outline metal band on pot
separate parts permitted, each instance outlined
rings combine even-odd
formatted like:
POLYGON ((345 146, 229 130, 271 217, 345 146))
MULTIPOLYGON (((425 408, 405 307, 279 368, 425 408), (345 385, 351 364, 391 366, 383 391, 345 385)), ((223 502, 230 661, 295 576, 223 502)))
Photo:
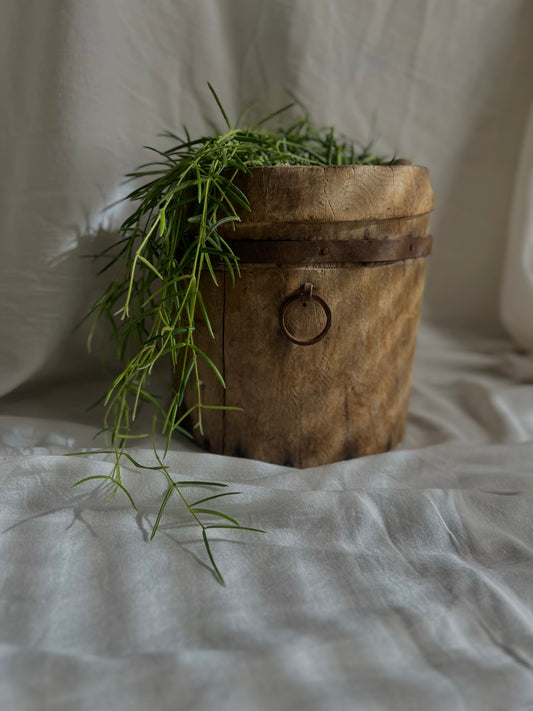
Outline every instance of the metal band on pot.
POLYGON ((407 235, 402 237, 386 238, 373 238, 350 240, 228 240, 229 245, 241 263, 299 265, 306 265, 326 263, 360 263, 389 262, 426 257, 432 252, 432 236, 415 237, 407 235))

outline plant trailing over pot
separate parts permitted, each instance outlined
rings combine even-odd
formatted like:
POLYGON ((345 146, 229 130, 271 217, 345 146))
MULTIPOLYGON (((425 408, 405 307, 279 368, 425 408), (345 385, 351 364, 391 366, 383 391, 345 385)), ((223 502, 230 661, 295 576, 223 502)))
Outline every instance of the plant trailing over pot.
POLYGON ((127 176, 141 183, 125 199, 132 204, 132 211, 120 228, 120 239, 97 256, 107 261, 101 271, 115 274, 106 289, 87 315, 93 318, 89 339, 89 349, 96 329, 104 325, 113 336, 116 353, 123 366, 103 398, 106 447, 100 451, 114 456, 113 468, 109 476, 88 477, 77 483, 99 478, 111 480, 115 491, 123 490, 135 507, 134 499, 120 475, 123 462, 162 473, 168 484, 151 532, 154 537, 171 496, 175 493, 201 530, 204 545, 219 581, 224 582, 212 554, 208 533, 214 529, 253 530, 213 506, 212 501, 234 494, 226 491, 195 499, 190 492, 201 486, 221 487, 225 484, 200 481, 175 481, 164 461, 174 432, 190 435, 184 424, 193 417, 201 433, 204 413, 225 406, 203 401, 201 367, 208 367, 223 387, 225 382, 219 369, 197 342, 197 323, 200 319, 213 337, 212 315, 207 310, 202 293, 206 281, 218 285, 217 268, 222 263, 231 280, 239 279, 239 261, 225 235, 249 207, 248 198, 238 186, 238 179, 256 167, 277 166, 381 165, 385 162, 366 147, 337 134, 333 128, 316 129, 304 111, 285 127, 266 128, 266 124, 295 105, 284 107, 249 128, 231 124, 213 88, 209 86, 228 130, 194 139, 186 132, 182 139, 172 133, 165 134, 176 143, 166 150, 151 149, 157 158, 127 176), (154 466, 146 466, 132 457, 127 446, 140 435, 153 438, 154 466), (171 368, 175 375, 174 388, 170 388, 166 404, 154 392, 150 383, 157 371, 167 374, 171 368), (141 405, 153 409, 153 431, 139 434, 133 428, 141 405), (156 446, 156 434, 163 434, 167 441, 161 453, 156 446))

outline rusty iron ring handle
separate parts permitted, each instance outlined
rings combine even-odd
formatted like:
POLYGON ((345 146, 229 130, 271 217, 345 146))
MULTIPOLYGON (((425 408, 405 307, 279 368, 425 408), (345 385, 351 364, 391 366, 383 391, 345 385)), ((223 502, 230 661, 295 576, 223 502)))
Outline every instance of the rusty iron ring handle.
POLYGON ((313 293, 314 285, 306 281, 301 287, 298 293, 290 295, 282 304, 280 310, 280 326, 286 337, 295 344, 303 346, 312 345, 322 340, 329 330, 331 325, 331 311, 327 303, 320 297, 313 293), (310 339, 300 339, 294 336, 288 329, 285 318, 288 307, 295 301, 310 302, 315 300, 322 308, 326 317, 326 323, 321 331, 310 339))

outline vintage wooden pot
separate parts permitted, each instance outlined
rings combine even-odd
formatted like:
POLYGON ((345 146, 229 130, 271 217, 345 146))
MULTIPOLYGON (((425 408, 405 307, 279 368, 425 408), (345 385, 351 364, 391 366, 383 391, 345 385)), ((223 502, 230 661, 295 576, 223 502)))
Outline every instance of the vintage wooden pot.
POLYGON ((287 167, 257 168, 239 184, 251 202, 251 213, 243 213, 235 231, 225 234, 240 259, 241 277, 233 284, 225 269, 220 269, 218 289, 206 273, 201 290, 216 335, 213 341, 199 323, 198 345, 216 362, 226 382, 226 391, 207 367, 202 370, 204 403, 242 407, 242 411, 203 411, 203 433, 194 428, 195 440, 209 451, 304 468, 389 450, 402 440, 405 428, 413 358, 428 254, 432 248, 428 228, 434 199, 427 169, 418 165, 385 166, 287 167))

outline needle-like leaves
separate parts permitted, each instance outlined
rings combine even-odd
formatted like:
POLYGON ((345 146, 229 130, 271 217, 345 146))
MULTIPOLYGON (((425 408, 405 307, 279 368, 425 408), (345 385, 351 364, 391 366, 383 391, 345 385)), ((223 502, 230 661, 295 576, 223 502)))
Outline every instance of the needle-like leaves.
POLYGON ((207 85, 228 128, 226 133, 192 139, 184 127, 185 140, 168 131, 165 136, 177 143, 164 150, 150 147, 155 160, 138 168, 127 176, 137 183, 125 199, 133 208, 120 227, 118 240, 96 256, 106 261, 100 272, 108 271, 114 275, 103 295, 95 303, 88 314, 94 319, 89 342, 99 324, 108 328, 123 368, 103 398, 104 416, 103 431, 107 437, 107 447, 99 452, 114 455, 112 475, 87 477, 78 482, 107 478, 127 495, 134 507, 133 499, 121 481, 121 463, 131 464, 137 469, 161 473, 168 483, 150 536, 154 536, 174 492, 185 507, 193 523, 200 526, 205 548, 218 580, 224 582, 213 556, 206 531, 214 527, 254 531, 224 512, 198 507, 204 502, 232 495, 232 491, 189 502, 185 491, 191 487, 226 485, 199 481, 174 481, 164 461, 174 431, 183 432, 187 422, 202 429, 203 410, 234 409, 203 402, 202 369, 210 369, 224 387, 223 374, 196 342, 197 329, 202 326, 213 339, 215 330, 201 291, 202 279, 208 278, 217 286, 224 268, 232 281, 239 275, 239 264, 225 236, 239 219, 239 213, 250 208, 247 197, 236 184, 237 177, 258 166, 293 165, 334 165, 382 163, 382 159, 371 152, 369 145, 359 145, 330 129, 315 128, 297 100, 270 114, 251 127, 241 127, 242 114, 233 127, 214 88, 207 85), (131 431, 141 405, 154 408, 157 428, 166 438, 162 458, 157 451, 154 428, 152 435, 155 466, 143 465, 124 448, 140 435, 131 431), (174 370, 174 388, 167 405, 150 389, 153 375, 174 370), (287 127, 265 128, 268 122, 283 115, 288 116, 295 106, 300 113, 287 127), (227 520, 227 524, 204 524, 201 515, 227 520))

